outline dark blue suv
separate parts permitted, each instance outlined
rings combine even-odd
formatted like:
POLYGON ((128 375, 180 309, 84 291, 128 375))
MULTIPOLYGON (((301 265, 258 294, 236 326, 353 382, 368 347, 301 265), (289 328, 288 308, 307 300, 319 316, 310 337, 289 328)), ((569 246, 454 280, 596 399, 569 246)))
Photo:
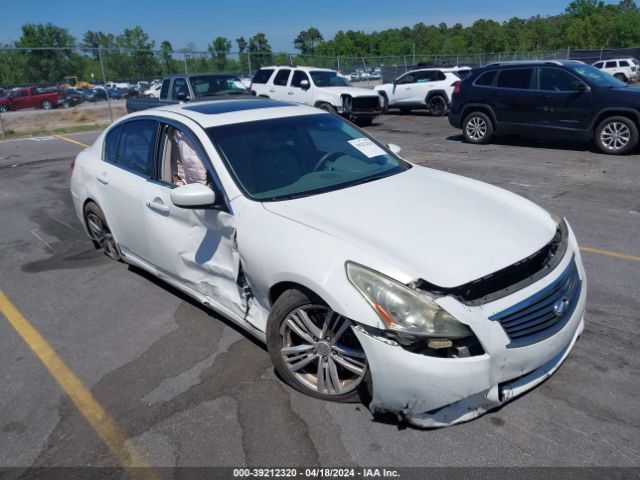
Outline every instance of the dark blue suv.
POLYGON ((638 127, 640 120, 640 88, 630 87, 606 73, 578 61, 499 62, 475 70, 455 88, 449 112, 449 121, 455 128, 461 128, 466 141, 478 144, 488 143, 494 135, 515 134, 532 134, 552 136, 565 136, 587 140, 593 140, 600 150, 609 154, 624 154, 634 149, 639 141, 638 127))

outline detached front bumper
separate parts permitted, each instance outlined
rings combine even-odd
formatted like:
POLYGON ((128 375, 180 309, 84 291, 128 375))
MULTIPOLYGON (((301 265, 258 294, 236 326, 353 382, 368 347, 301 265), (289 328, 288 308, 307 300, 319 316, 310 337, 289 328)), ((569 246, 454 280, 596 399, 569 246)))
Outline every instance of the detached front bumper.
POLYGON ((442 298, 441 305, 471 328, 484 349, 484 354, 462 358, 442 358, 409 351, 391 340, 378 336, 359 328, 354 329, 367 355, 373 382, 373 397, 369 408, 374 412, 390 412, 398 414, 412 424, 421 427, 441 427, 470 420, 498 407, 536 386, 552 375, 567 357, 584 327, 584 314, 586 302, 586 280, 578 252, 575 258, 582 283, 575 308, 563 328, 544 340, 517 348, 509 347, 510 340, 500 323, 489 319, 494 314, 525 299, 551 284, 573 259, 570 254, 549 275, 516 293, 490 303, 475 307, 466 306, 449 297, 442 298))

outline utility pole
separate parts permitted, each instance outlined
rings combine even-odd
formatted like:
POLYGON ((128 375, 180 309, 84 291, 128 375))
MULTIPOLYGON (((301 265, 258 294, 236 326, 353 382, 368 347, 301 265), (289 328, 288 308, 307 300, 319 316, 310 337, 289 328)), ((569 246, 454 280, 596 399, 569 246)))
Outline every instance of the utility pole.
POLYGON ((106 81, 106 77, 104 67, 101 50, 102 49, 98 48, 98 52, 100 63, 101 71, 103 79, 103 83, 107 99, 110 121, 111 124, 113 121, 113 115, 111 103, 111 99, 107 88, 106 81))

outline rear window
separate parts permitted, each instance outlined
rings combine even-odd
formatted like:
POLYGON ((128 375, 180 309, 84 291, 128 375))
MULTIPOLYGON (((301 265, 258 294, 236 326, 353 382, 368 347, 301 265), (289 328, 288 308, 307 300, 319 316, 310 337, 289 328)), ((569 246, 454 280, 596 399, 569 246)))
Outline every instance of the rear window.
POLYGON ((275 69, 261 69, 255 74, 252 80, 252 83, 257 84, 266 84, 273 73, 275 69))
POLYGON ((530 89, 533 70, 532 68, 524 68, 520 69, 510 69, 501 71, 498 81, 498 87, 504 88, 521 89, 530 89))
POLYGON ((475 85, 486 86, 492 85, 496 76, 497 72, 497 71, 493 70, 495 71, 484 72, 486 73, 481 74, 477 80, 475 81, 475 85))

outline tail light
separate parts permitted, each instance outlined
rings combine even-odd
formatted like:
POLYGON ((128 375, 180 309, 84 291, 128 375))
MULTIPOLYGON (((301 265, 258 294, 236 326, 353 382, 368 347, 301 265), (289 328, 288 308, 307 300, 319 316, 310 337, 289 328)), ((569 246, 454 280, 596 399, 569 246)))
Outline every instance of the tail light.
POLYGON ((461 87, 460 89, 461 81, 457 80, 459 81, 456 81, 450 86, 454 87, 453 93, 460 93, 461 87))

